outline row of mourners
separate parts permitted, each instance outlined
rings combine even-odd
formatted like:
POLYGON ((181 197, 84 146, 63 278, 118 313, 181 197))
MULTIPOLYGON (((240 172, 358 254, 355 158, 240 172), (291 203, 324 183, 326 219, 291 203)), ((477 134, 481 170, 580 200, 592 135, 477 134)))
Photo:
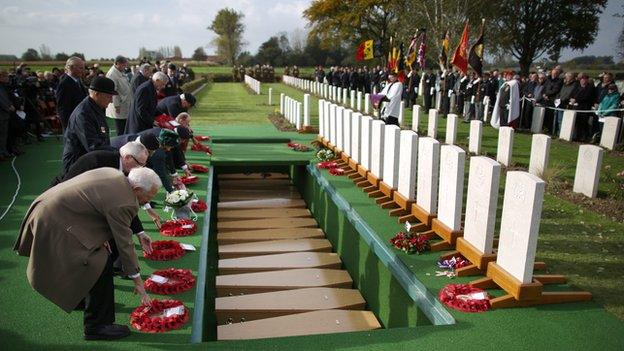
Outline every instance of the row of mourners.
MULTIPOLYGON (((286 84, 311 93, 325 100, 330 101, 360 112, 367 115, 377 116, 379 111, 371 109, 370 98, 370 94, 338 87, 323 83, 288 76, 284 76, 282 81, 286 84)), ((614 149, 618 143, 622 127, 621 118, 617 117, 604 117, 604 121, 600 141, 600 146, 610 150, 614 149)), ((558 137, 563 140, 570 141, 574 139, 576 130, 575 126, 577 119, 577 112, 574 110, 564 110, 561 125, 559 130, 558 137)), ((539 134, 543 132, 546 107, 535 106, 532 113, 531 126, 530 131, 535 134, 539 134)), ((412 127, 415 131, 420 119, 421 109, 419 105, 414 105, 412 109, 412 127)), ((489 98, 484 101, 484 108, 485 114, 482 122, 486 123, 489 119, 490 103, 489 98)), ((404 111, 404 105, 402 103, 398 119, 401 126, 405 126, 404 111)), ((456 116, 458 115, 450 113, 446 116, 456 116)))

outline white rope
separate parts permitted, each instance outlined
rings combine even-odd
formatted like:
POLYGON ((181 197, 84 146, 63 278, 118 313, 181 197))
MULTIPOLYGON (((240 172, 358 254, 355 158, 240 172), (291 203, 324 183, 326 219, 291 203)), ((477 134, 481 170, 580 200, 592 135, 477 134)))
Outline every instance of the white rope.
MULTIPOLYGON (((597 110, 584 110, 566 109, 554 107, 545 106, 541 105, 535 105, 535 107, 541 107, 547 109, 558 111, 563 111, 567 110, 574 111, 578 113, 595 113, 599 111, 597 110)), ((601 111, 607 113, 615 112, 624 111, 624 109, 611 109, 607 110, 601 111)), ((524 97, 523 96, 521 100, 529 101, 530 102, 535 103, 535 99, 524 97)))
POLYGON ((19 174, 15 166, 15 161, 17 157, 14 157, 11 163, 11 165, 15 174, 17 178, 17 187, 12 199, 11 203, 9 204, 7 208, 4 212, 0 217, 0 221, 2 220, 9 211, 15 202, 18 194, 21 187, 21 179, 19 174))

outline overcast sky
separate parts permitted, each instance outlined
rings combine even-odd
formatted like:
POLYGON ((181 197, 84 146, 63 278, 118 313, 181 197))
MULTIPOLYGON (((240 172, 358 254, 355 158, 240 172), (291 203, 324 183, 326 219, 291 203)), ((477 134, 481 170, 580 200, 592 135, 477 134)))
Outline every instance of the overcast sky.
MULTIPOLYGON (((180 46, 185 57, 190 56, 197 47, 207 45, 213 37, 212 32, 206 29, 221 7, 228 6, 244 13, 245 32, 244 37, 248 44, 245 49, 255 54, 259 46, 271 36, 283 31, 291 32, 297 29, 304 29, 306 23, 301 14, 311 1, 307 0, 230 0, 226 1, 204 0, 96 1, 60 0, 46 1, 24 0, 0 0, 0 54, 12 54, 19 57, 28 47, 38 49, 41 44, 49 45, 52 53, 63 52, 67 53, 82 52, 89 58, 110 57, 120 54, 135 58, 141 46, 151 49, 156 49, 161 46, 180 46)), ((579 55, 616 55, 615 45, 622 26, 622 19, 614 18, 613 14, 622 10, 622 0, 610 0, 600 20, 600 31, 593 45, 582 52, 567 50, 562 55, 564 60, 579 55)), ((210 54, 214 48, 208 47, 206 51, 210 54)))

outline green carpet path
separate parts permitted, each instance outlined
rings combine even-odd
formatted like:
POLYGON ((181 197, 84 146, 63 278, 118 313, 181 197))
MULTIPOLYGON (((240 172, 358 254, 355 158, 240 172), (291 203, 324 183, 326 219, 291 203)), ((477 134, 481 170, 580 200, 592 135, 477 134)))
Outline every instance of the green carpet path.
MULTIPOLYGON (((467 349, 495 349, 523 350, 528 348, 565 350, 576 349, 610 350, 624 348, 624 323, 595 302, 490 311, 482 314, 468 314, 451 311, 458 323, 451 326, 420 326, 413 328, 394 328, 369 332, 231 342, 211 342, 207 344, 190 345, 190 323, 182 329, 162 334, 146 334, 135 332, 128 338, 115 342, 83 342, 82 337, 82 312, 66 314, 32 290, 24 276, 28 259, 16 256, 11 250, 22 218, 31 201, 42 192, 60 167, 61 144, 59 140, 50 140, 25 147, 26 154, 17 159, 16 166, 22 178, 22 188, 14 206, 0 223, 0 282, 5 286, 0 291, 0 302, 3 312, 0 318, 0 338, 2 345, 12 350, 44 349, 48 350, 171 349, 297 349, 301 350, 340 349, 382 350, 393 349, 447 349, 458 346, 467 349)), ((600 304, 606 304, 614 312, 620 311, 624 305, 621 295, 623 258, 622 249, 624 226, 606 219, 600 215, 550 196, 546 196, 538 246, 537 258, 547 261, 550 272, 569 275, 573 284, 592 291, 600 304), (612 275, 603 277, 595 270, 601 266, 612 275)), ((264 83, 261 95, 253 95, 240 83, 213 84, 198 94, 199 105, 193 112, 195 134, 211 135, 214 164, 233 162, 304 161, 312 158, 314 153, 299 153, 289 150, 283 141, 267 144, 260 140, 273 138, 308 143, 315 135, 277 131, 266 118, 267 114, 279 107, 279 93, 284 92, 301 101, 304 93, 281 84, 272 84, 274 106, 269 106, 264 83)), ((333 177, 322 171, 325 177, 385 241, 402 228, 345 177, 333 177)), ((463 282, 469 280, 434 277, 436 254, 408 255, 400 253, 399 257, 434 294, 448 282, 463 282)), ((125 324, 132 309, 140 303, 138 297, 132 294, 132 282, 115 278, 117 321, 125 324)), ((192 269, 196 273, 199 253, 193 252, 178 260, 165 263, 149 261, 139 258, 144 278, 156 269, 172 266, 192 269)), ((6 161, 0 169, 0 211, 4 211, 16 188, 16 178, 6 161)), ((559 144, 563 144, 560 153, 569 167, 575 168, 577 145, 554 141, 551 161, 559 158, 559 144)), ((491 154, 496 147, 496 135, 484 127, 484 149, 491 154)), ((203 153, 188 151, 189 162, 207 164, 210 160, 203 153)), ((153 239, 163 239, 143 212, 141 218, 153 239)), ((195 289, 174 297, 181 299, 192 311, 195 289)), ((179 240, 199 246, 202 220, 200 215, 198 233, 179 240)), ((191 187, 200 197, 205 196, 206 175, 200 175, 200 183, 191 187)), ((316 124, 318 99, 311 97, 313 124, 316 124)), ((519 135, 514 146, 521 150, 527 146, 522 140, 529 137, 519 135)), ((607 155, 605 162, 619 167, 621 160, 607 155)), ((528 151, 514 158, 519 163, 528 162, 528 151)), ((467 138, 465 125, 460 125, 458 141, 467 138)), ((425 114, 421 126, 427 126, 425 114)), ((445 130, 441 119, 440 134, 445 130)), ((162 202, 162 191, 156 199, 162 202)), ((158 210, 165 219, 161 206, 158 210)))

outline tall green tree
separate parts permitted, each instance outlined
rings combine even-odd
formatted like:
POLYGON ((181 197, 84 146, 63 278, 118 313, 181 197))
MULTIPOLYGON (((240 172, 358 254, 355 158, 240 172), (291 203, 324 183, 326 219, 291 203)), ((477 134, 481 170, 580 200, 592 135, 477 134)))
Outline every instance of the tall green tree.
POLYGON ((321 42, 321 47, 326 48, 336 47, 336 42, 345 48, 364 39, 373 39, 382 44, 382 52, 386 52, 388 39, 397 29, 397 21, 396 0, 315 0, 304 12, 304 17, 310 22, 311 30, 308 37, 318 37, 321 42))
POLYGON ((192 59, 196 61, 205 61, 207 58, 207 56, 205 52, 203 47, 200 47, 196 48, 192 56, 192 59))
POLYGON ((511 54, 518 60, 522 73, 527 74, 534 60, 544 55, 548 55, 552 59, 559 59, 561 50, 567 48, 581 50, 593 43, 598 32, 599 14, 604 10, 607 0, 500 0, 491 3, 491 11, 497 15, 492 19, 496 22, 493 32, 490 36, 496 38, 497 43, 503 51, 511 54))
POLYGON ((21 59, 25 61, 38 61, 41 59, 38 52, 34 49, 33 48, 29 48, 22 54, 21 59))
POLYGON ((225 59, 226 63, 230 65, 234 65, 238 56, 245 44, 243 37, 245 27, 242 21, 244 14, 229 8, 226 8, 219 10, 212 23, 207 29, 213 31, 218 36, 210 42, 217 50, 218 55, 225 59))

